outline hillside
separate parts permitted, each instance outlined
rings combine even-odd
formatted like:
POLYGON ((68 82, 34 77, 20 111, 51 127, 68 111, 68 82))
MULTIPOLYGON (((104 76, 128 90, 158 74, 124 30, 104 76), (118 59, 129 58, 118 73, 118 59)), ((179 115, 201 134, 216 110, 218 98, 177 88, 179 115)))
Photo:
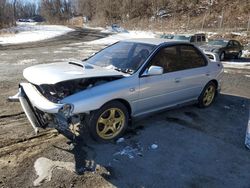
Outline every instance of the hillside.
MULTIPOLYGON (((127 27, 159 29, 165 30, 174 29, 212 29, 216 30, 221 29, 229 29, 234 30, 247 29, 250 21, 250 0, 175 0, 152 0, 144 1, 140 0, 134 1, 118 1, 113 2, 109 1, 105 1, 102 5, 95 6, 91 13, 85 12, 96 24, 108 24, 116 22, 127 27)), ((94 5, 94 0, 90 4, 94 5)))

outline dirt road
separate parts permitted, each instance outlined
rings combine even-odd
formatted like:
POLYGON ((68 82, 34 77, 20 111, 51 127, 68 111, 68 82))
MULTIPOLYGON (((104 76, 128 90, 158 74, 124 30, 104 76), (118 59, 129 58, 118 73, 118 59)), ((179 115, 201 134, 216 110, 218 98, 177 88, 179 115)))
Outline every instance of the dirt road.
POLYGON ((41 181, 41 187, 172 187, 250 187, 250 152, 244 146, 245 132, 249 116, 250 94, 250 69, 227 69, 223 81, 222 93, 217 99, 214 105, 206 109, 200 109, 195 106, 188 106, 177 109, 156 114, 134 123, 124 136, 125 140, 120 143, 99 144, 95 142, 84 132, 84 138, 72 142, 54 130, 47 130, 40 133, 36 136, 21 109, 19 103, 9 103, 5 98, 16 93, 19 82, 23 81, 22 72, 24 68, 35 64, 57 62, 72 59, 83 59, 104 46, 87 45, 84 42, 106 36, 94 30, 78 30, 65 36, 42 42, 22 45, 6 46, 0 47, 0 131, 0 187, 32 187, 38 176, 34 167, 35 162, 40 168, 45 167, 43 163, 36 160, 42 157, 52 160, 51 165, 52 172, 51 181, 41 181), (68 168, 72 164, 74 169, 68 168), (60 163, 54 161, 64 162, 60 163))

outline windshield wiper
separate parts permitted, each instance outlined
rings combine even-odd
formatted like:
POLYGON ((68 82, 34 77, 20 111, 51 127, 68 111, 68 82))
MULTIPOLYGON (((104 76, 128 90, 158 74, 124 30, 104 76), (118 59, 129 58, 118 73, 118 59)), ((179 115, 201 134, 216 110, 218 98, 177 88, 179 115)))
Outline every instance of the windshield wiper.
POLYGON ((127 68, 115 68, 114 70, 125 73, 129 74, 133 74, 134 72, 134 70, 127 68))

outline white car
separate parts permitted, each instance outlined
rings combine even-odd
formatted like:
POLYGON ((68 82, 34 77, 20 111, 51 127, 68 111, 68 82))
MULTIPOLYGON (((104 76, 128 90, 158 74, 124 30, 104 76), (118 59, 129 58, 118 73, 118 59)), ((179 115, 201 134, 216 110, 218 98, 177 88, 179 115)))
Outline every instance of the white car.
POLYGON ((211 105, 214 100, 216 93, 220 90, 223 67, 221 63, 216 61, 212 61, 200 50, 195 46, 189 43, 172 41, 170 42, 163 39, 134 39, 115 43, 83 61, 36 65, 25 69, 23 74, 28 83, 21 83, 18 94, 9 98, 12 100, 19 100, 31 124, 37 131, 39 127, 45 128, 48 127, 54 127, 60 130, 68 130, 70 125, 85 123, 88 127, 92 136, 96 139, 101 140, 110 140, 118 138, 126 130, 129 120, 140 116, 160 110, 192 102, 198 103, 200 107, 207 107, 211 105))

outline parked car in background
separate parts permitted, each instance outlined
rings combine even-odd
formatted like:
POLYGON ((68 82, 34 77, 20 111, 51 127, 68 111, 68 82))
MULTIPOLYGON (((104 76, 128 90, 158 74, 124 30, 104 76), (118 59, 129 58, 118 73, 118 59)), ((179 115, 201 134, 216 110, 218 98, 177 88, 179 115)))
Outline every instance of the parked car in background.
POLYGON ((212 52, 218 54, 219 57, 222 61, 226 58, 232 58, 230 57, 236 58, 240 58, 242 54, 243 48, 243 47, 239 41, 233 40, 228 40, 221 39, 217 40, 214 40, 210 41, 205 45, 200 46, 201 49, 205 52, 212 52))
POLYGON ((176 35, 170 34, 165 34, 161 36, 161 38, 174 40, 177 41, 182 41, 189 42, 198 46, 205 44, 207 40, 206 37, 207 36, 203 33, 198 33, 196 34, 174 34, 176 35))
POLYGON ((198 103, 199 107, 207 107, 211 105, 215 98, 216 92, 220 90, 223 71, 223 67, 220 62, 212 61, 200 50, 194 44, 173 41, 167 42, 162 39, 134 39, 115 43, 83 61, 35 65, 24 70, 23 74, 28 83, 19 83, 19 92, 15 96, 8 98, 13 101, 18 99, 26 115, 34 129, 52 127, 62 130, 68 130, 71 125, 85 124, 89 129, 92 136, 98 140, 110 140, 115 139, 121 136, 127 128, 129 120, 140 116, 164 109, 175 107, 192 102, 198 103))

